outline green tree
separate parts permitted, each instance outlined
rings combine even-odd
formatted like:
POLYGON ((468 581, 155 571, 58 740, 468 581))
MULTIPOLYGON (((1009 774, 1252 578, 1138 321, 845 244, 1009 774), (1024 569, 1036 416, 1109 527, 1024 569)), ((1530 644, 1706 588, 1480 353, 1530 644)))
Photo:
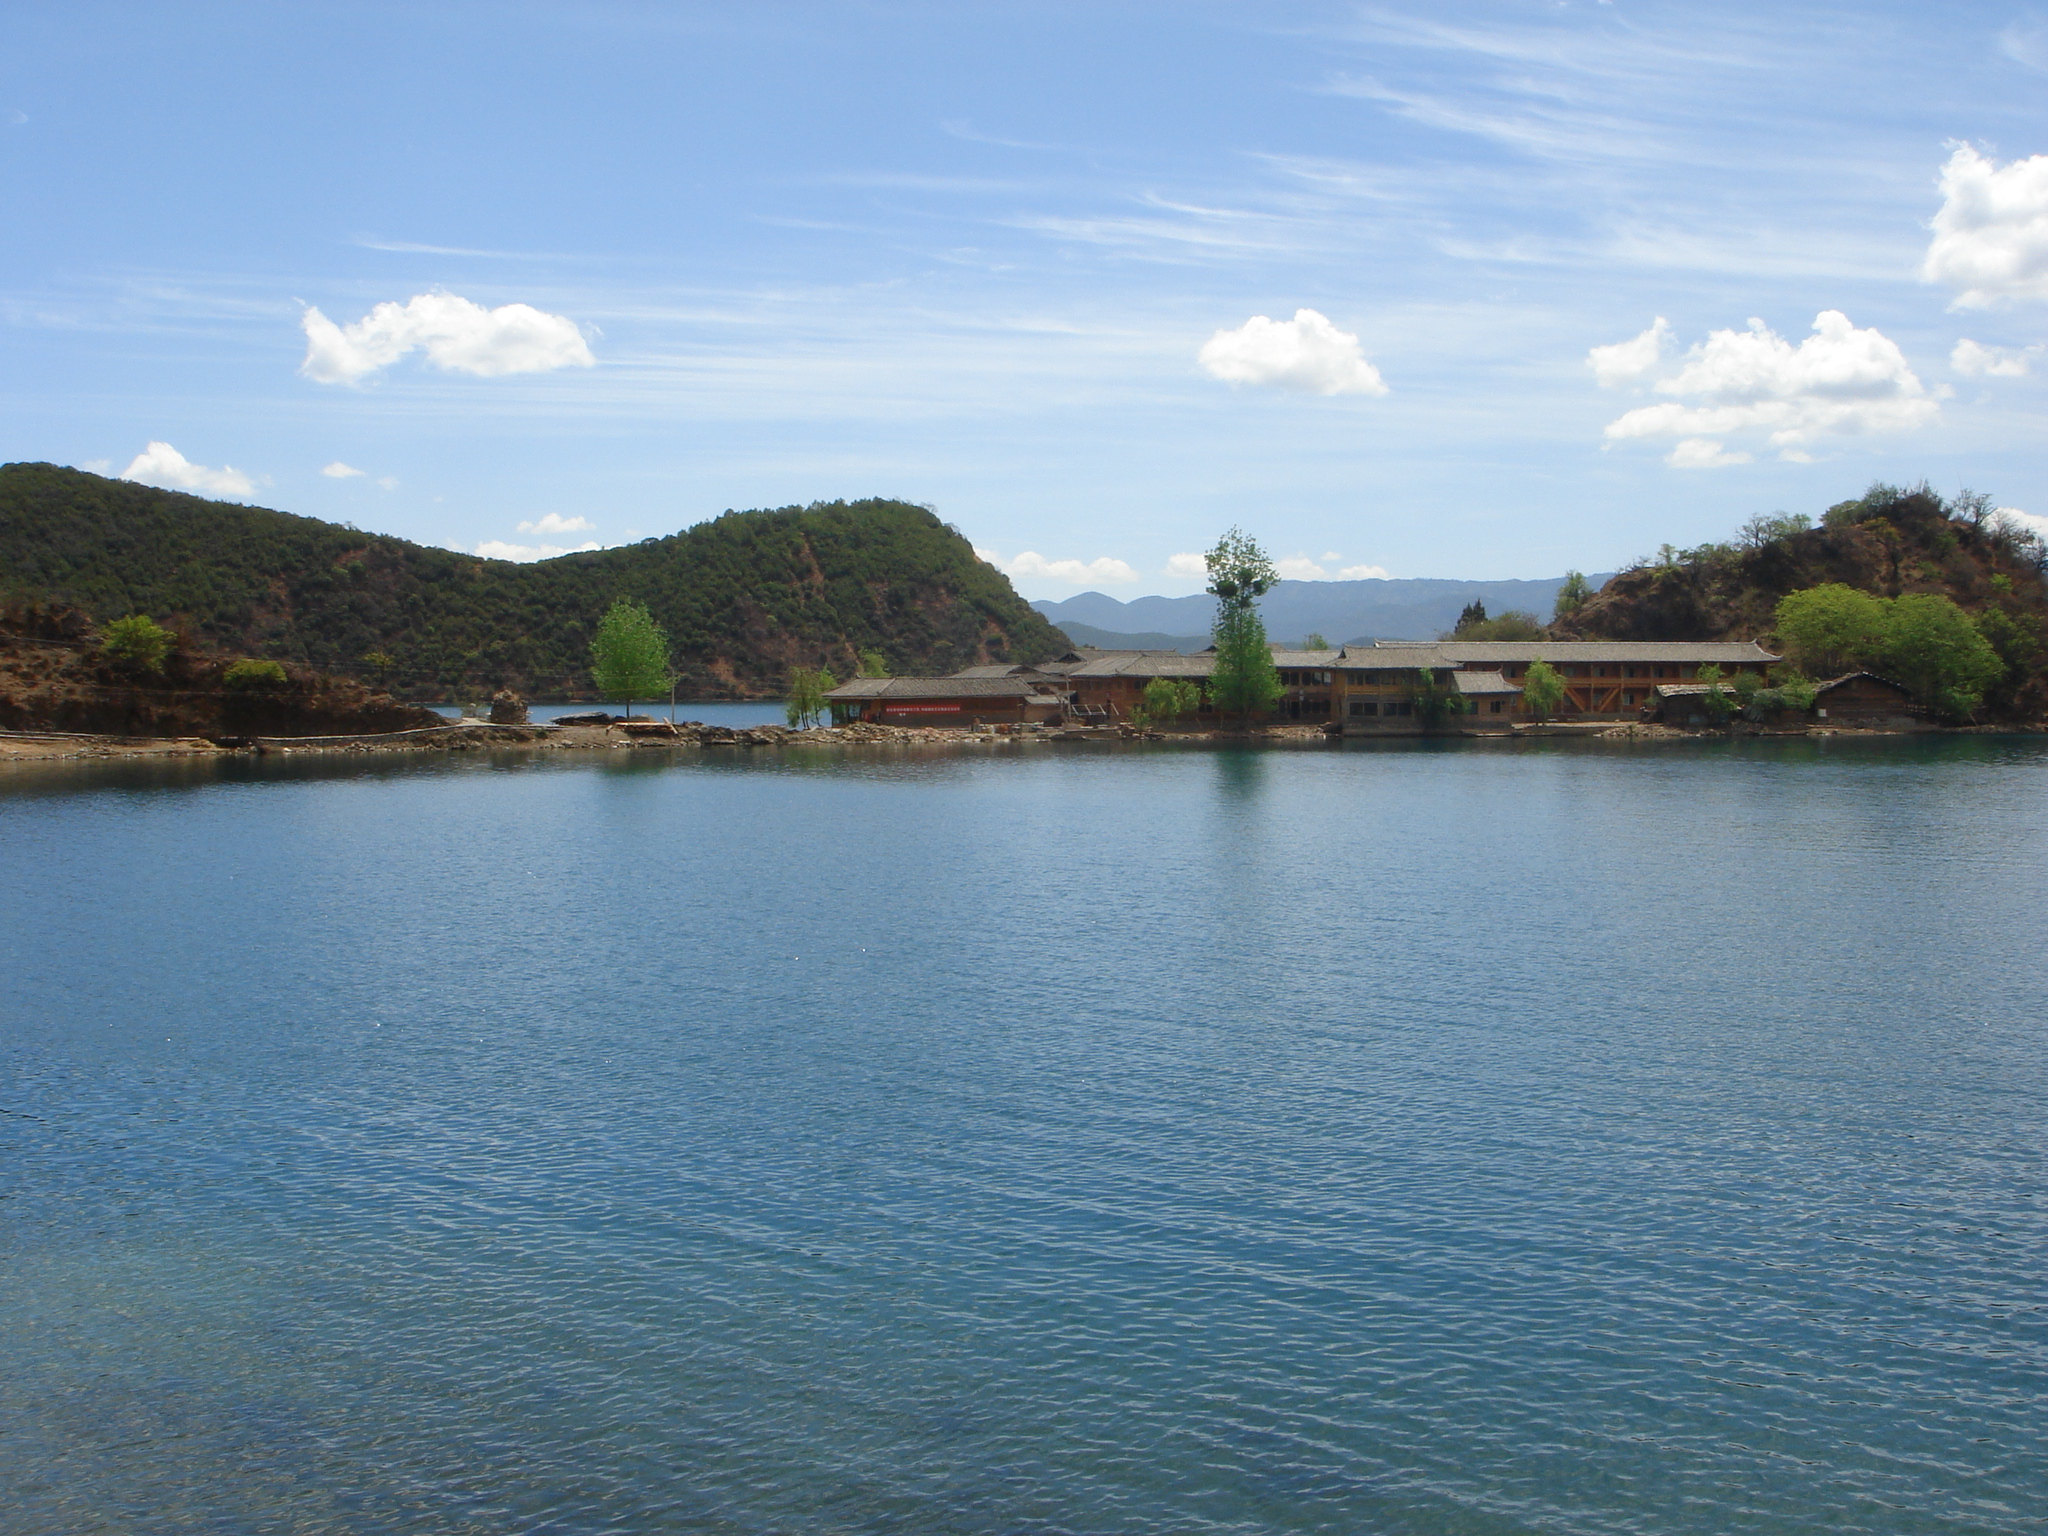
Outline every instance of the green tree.
MULTIPOLYGON (((1786 713, 1803 715, 1812 709, 1816 696, 1814 685, 1803 675, 1791 667, 1778 667, 1769 686, 1755 688, 1745 700, 1743 712, 1747 719, 1762 721, 1775 714, 1786 713)), ((1742 691, 1740 685, 1743 674, 1738 677, 1738 694, 1742 691)))
POLYGON ((1465 641, 1525 641, 1545 638, 1546 629, 1532 612, 1511 609, 1494 616, 1463 624, 1447 638, 1465 641))
POLYGON ((1485 624, 1489 618, 1483 600, 1476 598, 1461 609, 1459 617, 1452 633, 1455 638, 1464 638, 1467 631, 1475 626, 1485 624))
POLYGON ((1303 640, 1303 649, 1313 651, 1331 649, 1325 637, 1319 632, 1310 632, 1303 640))
POLYGON ((786 701, 786 719, 792 728, 806 729, 816 725, 828 707, 826 695, 839 685, 829 669, 798 668, 792 670, 789 691, 786 701))
POLYGON ((1251 715, 1268 713, 1284 693, 1256 601, 1278 582, 1277 571, 1260 546, 1237 528, 1231 528, 1205 557, 1209 578, 1207 591, 1218 600, 1212 634, 1216 656, 1211 681, 1211 694, 1219 712, 1239 714, 1248 726, 1251 715))
POLYGON ((1718 664, 1708 663, 1698 667, 1695 678, 1708 688, 1701 702, 1717 724, 1724 723, 1737 706, 1736 700, 1723 684, 1723 673, 1718 664))
POLYGON ((1945 596, 1914 593, 1891 601, 1884 634, 1883 664, 1889 675, 1912 691, 1924 703, 1945 717, 1961 720, 1973 715, 1982 703, 1985 691, 2001 678, 2005 665, 1966 612, 1945 596))
MULTIPOLYGON (((2038 622, 2030 623, 2001 607, 1991 607, 1974 616, 1974 623, 1998 657, 2004 669, 2004 675, 1991 691, 1991 702, 2001 707, 2009 705, 2016 694, 2042 665, 2044 652, 2043 633, 2038 622)), ((2002 595, 2011 591, 2011 582, 2007 580, 2002 595)))
POLYGON ((863 649, 858 652, 859 677, 880 678, 889 675, 887 664, 883 653, 877 649, 863 649))
POLYGON ((1567 694, 1564 680, 1548 662, 1538 659, 1531 662, 1525 675, 1523 698, 1525 709, 1537 719, 1548 719, 1559 707, 1567 694))
POLYGON ((160 672, 174 642, 174 635, 144 615, 137 614, 111 621, 103 628, 102 653, 119 662, 152 673, 160 672))
POLYGON ((1197 711, 1201 703, 1201 689, 1193 680, 1160 677, 1149 680, 1143 691, 1143 723, 1177 720, 1197 711))
POLYGON ((1584 574, 1576 570, 1569 570, 1554 599, 1553 612, 1556 619, 1561 620, 1568 619, 1578 612, 1591 595, 1591 589, 1584 574))
POLYGON ((1417 674, 1409 689, 1409 699, 1414 716, 1427 728, 1435 728, 1449 716, 1465 713, 1468 701, 1456 689, 1448 670, 1441 677, 1435 669, 1425 667, 1417 670, 1417 674))
POLYGON ((624 598, 615 600, 603 616, 591 645, 593 682, 604 697, 623 700, 629 717, 633 698, 654 698, 671 687, 676 677, 671 666, 666 635, 643 604, 624 598))
POLYGON ((274 660, 244 658, 236 661, 224 671, 223 680, 226 686, 236 689, 282 688, 288 683, 288 675, 284 667, 274 660))
POLYGON ((1830 583, 1790 593, 1776 607, 1776 632, 1788 658, 1810 675, 1829 677, 1877 663, 1885 649, 1888 613, 1886 600, 1844 584, 1830 583))
POLYGON ((372 669, 376 686, 380 691, 385 689, 389 674, 396 665, 396 658, 387 652, 381 651, 372 651, 361 656, 361 661, 372 669))

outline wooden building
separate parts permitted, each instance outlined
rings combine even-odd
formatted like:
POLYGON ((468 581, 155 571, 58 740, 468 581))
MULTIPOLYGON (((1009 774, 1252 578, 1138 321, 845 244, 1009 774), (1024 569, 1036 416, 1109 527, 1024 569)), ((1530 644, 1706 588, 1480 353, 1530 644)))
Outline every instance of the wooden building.
POLYGON ((1413 730, 1412 701, 1422 672, 1433 673, 1439 685, 1453 688, 1470 707, 1453 725, 1464 729, 1506 728, 1531 718, 1521 698, 1530 664, 1543 659, 1558 673, 1566 691, 1553 719, 1634 719, 1659 683, 1696 678, 1701 665, 1719 665, 1725 680, 1747 671, 1763 682, 1779 658, 1751 642, 1630 642, 1626 641, 1434 642, 1381 641, 1345 647, 1333 670, 1332 706, 1347 732, 1372 733, 1404 719, 1413 730))
POLYGON ((1925 713, 1915 703, 1910 691, 1903 685, 1869 672, 1856 672, 1816 684, 1813 714, 1817 721, 1834 724, 1895 726, 1920 723, 1925 713))
POLYGON ((979 724, 1053 723, 1065 715, 1065 698, 1048 683, 1024 677, 888 678, 856 678, 825 694, 834 725, 856 720, 890 724, 969 728, 979 724))

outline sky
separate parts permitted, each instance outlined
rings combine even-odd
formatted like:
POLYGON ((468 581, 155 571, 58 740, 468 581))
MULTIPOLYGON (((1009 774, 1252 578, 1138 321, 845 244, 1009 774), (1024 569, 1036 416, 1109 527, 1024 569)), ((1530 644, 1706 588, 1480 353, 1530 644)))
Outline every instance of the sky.
POLYGON ((666 534, 731 509, 883 495, 930 505, 1034 598, 1199 591, 1201 550, 1238 524, 1300 577, 1546 577, 1724 537, 1755 512, 1817 512, 1879 480, 1977 490, 2037 521, 2048 500, 2048 14, 2010 5, 1478 4, 630 4, 108 4, 11 0, 0 16, 0 459, 60 462, 511 559, 666 534))

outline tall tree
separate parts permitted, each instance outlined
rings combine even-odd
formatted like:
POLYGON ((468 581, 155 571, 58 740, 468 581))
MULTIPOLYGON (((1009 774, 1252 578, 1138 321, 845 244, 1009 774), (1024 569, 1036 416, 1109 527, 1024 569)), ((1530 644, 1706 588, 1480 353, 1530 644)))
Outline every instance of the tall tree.
POLYGON ((603 616, 591 645, 593 682, 604 697, 623 699, 629 718, 634 697, 654 698, 675 683, 666 634, 642 603, 624 598, 616 600, 603 616))
POLYGON ((827 708, 826 695, 839 685, 829 669, 815 669, 799 667, 793 670, 785 708, 787 721, 792 728, 807 729, 816 724, 827 708))
POLYGON ((1540 658, 1530 663, 1525 676, 1523 695, 1525 708, 1539 720, 1546 719, 1556 711, 1565 697, 1566 689, 1563 679, 1549 663, 1540 658))
POLYGON ((1207 591, 1218 600, 1212 635, 1216 652, 1210 691, 1219 713, 1238 713, 1248 725, 1252 714, 1268 712, 1279 700, 1283 691, 1256 601, 1278 582, 1277 570, 1257 542, 1233 526, 1205 556, 1209 579, 1207 591))

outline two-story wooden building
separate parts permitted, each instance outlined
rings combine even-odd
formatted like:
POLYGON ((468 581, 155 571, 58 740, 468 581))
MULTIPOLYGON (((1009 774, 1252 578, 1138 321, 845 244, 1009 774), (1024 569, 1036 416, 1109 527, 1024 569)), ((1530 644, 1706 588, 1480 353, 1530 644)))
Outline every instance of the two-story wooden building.
POLYGON ((1422 671, 1434 673, 1439 685, 1454 689, 1465 703, 1464 728, 1505 727, 1530 717, 1521 697, 1529 666, 1541 659, 1557 671, 1566 691, 1554 718, 1623 720, 1636 717, 1658 682, 1696 678, 1701 666, 1718 666, 1726 679, 1747 671, 1763 682, 1779 658, 1752 642, 1636 642, 1632 641, 1426 642, 1381 641, 1345 647, 1333 670, 1332 709, 1347 731, 1369 733, 1405 719, 1412 729, 1412 703, 1422 671))

